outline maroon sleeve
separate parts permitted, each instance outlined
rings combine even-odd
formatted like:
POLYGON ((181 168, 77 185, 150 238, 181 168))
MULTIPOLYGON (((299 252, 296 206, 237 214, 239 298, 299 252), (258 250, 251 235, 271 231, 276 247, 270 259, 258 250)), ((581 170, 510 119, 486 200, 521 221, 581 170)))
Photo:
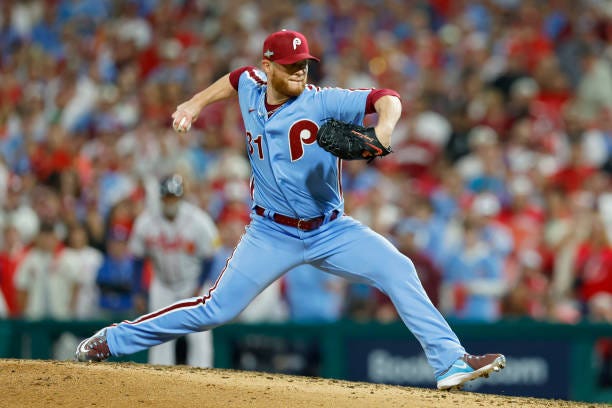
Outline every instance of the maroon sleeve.
POLYGON ((246 66, 237 69, 231 72, 230 71, 229 78, 230 82, 232 86, 233 86, 235 90, 238 90, 239 80, 242 73, 249 69, 254 69, 254 67, 250 66, 246 66))
POLYGON ((393 90, 389 89, 373 89, 368 95, 366 102, 366 106, 365 113, 368 114, 375 113, 375 104, 377 100, 384 96, 389 95, 394 96, 400 98, 399 93, 393 90))

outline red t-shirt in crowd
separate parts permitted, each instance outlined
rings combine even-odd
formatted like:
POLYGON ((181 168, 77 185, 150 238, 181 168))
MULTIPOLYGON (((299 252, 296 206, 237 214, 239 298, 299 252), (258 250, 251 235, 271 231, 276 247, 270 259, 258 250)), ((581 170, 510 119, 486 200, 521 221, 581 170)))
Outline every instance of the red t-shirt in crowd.
POLYGON ((579 247, 576 260, 578 276, 580 283, 578 290, 581 300, 586 302, 593 296, 598 293, 607 293, 612 294, 612 247, 595 248, 588 243, 584 243, 579 247))

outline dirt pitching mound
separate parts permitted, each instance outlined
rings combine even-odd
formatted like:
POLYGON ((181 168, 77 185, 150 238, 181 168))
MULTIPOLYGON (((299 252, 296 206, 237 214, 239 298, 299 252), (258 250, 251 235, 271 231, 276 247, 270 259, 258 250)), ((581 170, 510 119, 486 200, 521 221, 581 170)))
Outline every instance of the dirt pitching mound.
POLYGON ((187 367, 167 367, 122 363, 95 363, 83 364, 68 362, 29 360, 0 360, 0 383, 3 391, 0 406, 5 407, 179 407, 263 407, 302 407, 367 408, 398 407, 463 407, 594 407, 598 405, 562 401, 500 396, 465 392, 443 392, 435 390, 342 381, 336 380, 217 369, 199 369, 187 367))

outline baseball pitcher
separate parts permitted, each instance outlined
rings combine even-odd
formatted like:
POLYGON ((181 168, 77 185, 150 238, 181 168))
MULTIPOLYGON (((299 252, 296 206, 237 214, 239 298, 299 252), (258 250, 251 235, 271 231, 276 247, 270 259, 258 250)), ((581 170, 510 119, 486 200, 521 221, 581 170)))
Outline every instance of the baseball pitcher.
POLYGON ((134 320, 102 329, 78 346, 75 357, 81 361, 101 361, 110 356, 129 354, 164 342, 181 335, 210 329, 230 321, 265 287, 291 269, 302 264, 310 264, 326 272, 375 286, 389 296, 404 322, 420 342, 433 369, 440 389, 460 388, 467 381, 497 371, 506 364, 502 354, 468 355, 454 332, 428 298, 418 278, 412 262, 383 237, 344 213, 341 179, 342 159, 373 159, 390 153, 391 135, 401 114, 401 103, 397 92, 387 89, 354 90, 335 88, 321 88, 307 84, 308 60, 317 60, 310 52, 306 38, 299 32, 283 30, 269 35, 263 43, 261 69, 249 66, 232 71, 178 107, 173 115, 173 127, 181 133, 188 130, 203 108, 219 100, 237 96, 246 131, 245 135, 246 147, 252 168, 252 190, 253 206, 250 224, 213 287, 205 296, 186 299, 134 320), (368 113, 378 113, 378 122, 374 128, 365 128, 360 125, 368 113))

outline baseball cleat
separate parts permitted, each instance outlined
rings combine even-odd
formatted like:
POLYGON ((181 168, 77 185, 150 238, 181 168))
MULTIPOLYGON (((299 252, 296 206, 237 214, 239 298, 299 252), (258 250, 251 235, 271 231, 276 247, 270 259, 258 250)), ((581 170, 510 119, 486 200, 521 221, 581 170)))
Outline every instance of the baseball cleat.
POLYGON ((446 371, 436 378, 437 382, 437 388, 441 390, 461 389, 465 383, 474 379, 481 377, 488 377, 491 372, 497 372, 504 368, 506 364, 505 356, 501 354, 488 354, 480 356, 476 356, 465 354, 464 356, 456 360, 446 371))
POLYGON ((98 362, 106 360, 111 354, 106 339, 106 327, 97 332, 92 336, 82 341, 78 346, 75 353, 75 361, 82 362, 98 362))

